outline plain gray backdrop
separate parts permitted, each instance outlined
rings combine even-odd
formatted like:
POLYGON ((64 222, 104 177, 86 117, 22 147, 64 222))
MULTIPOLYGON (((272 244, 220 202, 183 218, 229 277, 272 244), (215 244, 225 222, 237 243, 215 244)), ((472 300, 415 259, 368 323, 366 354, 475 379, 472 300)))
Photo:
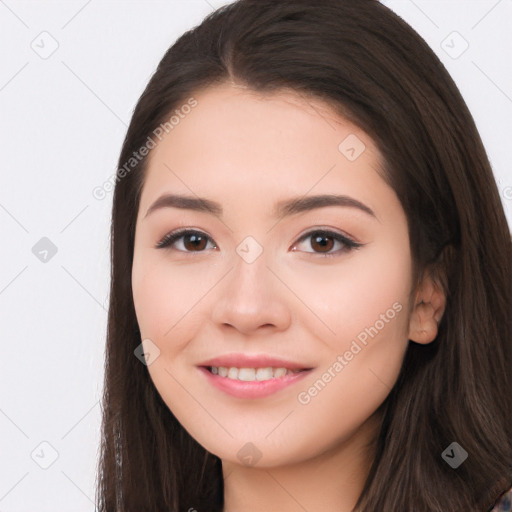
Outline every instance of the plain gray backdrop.
MULTIPOLYGON (((0 0, 0 126, 1 154, 0 223, 1 229, 0 302, 2 353, 0 360, 0 512, 94 511, 95 470, 98 452, 103 365, 109 286, 109 233, 112 192, 99 199, 92 193, 115 173, 118 155, 133 108, 163 54, 181 33, 199 23, 203 17, 224 3, 211 0, 124 1, 104 0, 50 1, 0 0)), ((474 117, 491 160, 510 226, 512 222, 512 174, 510 163, 512 124, 512 34, 512 0, 389 0, 384 2, 415 28, 445 64, 460 89, 474 117)))

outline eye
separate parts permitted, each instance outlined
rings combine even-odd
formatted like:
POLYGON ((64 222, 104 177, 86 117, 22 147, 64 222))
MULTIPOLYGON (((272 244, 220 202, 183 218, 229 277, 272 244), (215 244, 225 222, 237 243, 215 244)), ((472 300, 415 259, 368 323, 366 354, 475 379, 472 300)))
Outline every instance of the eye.
MULTIPOLYGON (((363 245, 354 241, 347 237, 335 232, 327 230, 314 230, 316 231, 311 231, 302 236, 298 241, 298 244, 310 238, 309 247, 314 250, 310 251, 306 250, 303 252, 313 252, 325 256, 334 256, 357 249, 363 245), (340 247, 336 250, 332 251, 337 242, 340 247)), ((292 248, 293 251, 297 250, 295 244, 292 248)))
MULTIPOLYGON (((297 246, 309 238, 310 240, 309 246, 313 251, 303 250, 303 252, 312 252, 324 256, 335 256, 341 253, 346 253, 365 245, 356 242, 345 236, 330 230, 315 230, 304 234, 292 248, 293 252, 297 250, 297 246), (342 247, 336 250, 332 250, 337 244, 342 247)), ((171 248, 184 252, 202 252, 207 249, 208 242, 211 242, 211 248, 216 249, 217 247, 213 239, 201 231, 186 229, 182 229, 165 235, 155 246, 158 249, 171 248)))
POLYGON ((202 232, 194 230, 182 229, 165 235, 157 244, 155 247, 159 249, 168 248, 174 248, 177 250, 184 252, 203 252, 207 245, 208 241, 212 242, 213 248, 217 248, 214 241, 209 236, 202 232), (182 247, 171 247, 175 244, 182 247))

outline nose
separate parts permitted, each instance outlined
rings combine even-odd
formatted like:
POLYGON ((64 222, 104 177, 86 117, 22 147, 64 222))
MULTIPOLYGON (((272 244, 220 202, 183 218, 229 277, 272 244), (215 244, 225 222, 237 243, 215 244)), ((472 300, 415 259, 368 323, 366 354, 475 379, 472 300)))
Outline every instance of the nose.
POLYGON ((244 334, 251 334, 265 329, 279 331, 287 329, 291 321, 291 314, 289 302, 289 292, 276 276, 267 266, 268 263, 264 252, 255 261, 249 263, 237 256, 232 269, 219 285, 215 302, 212 312, 212 321, 223 329, 231 327, 244 334))

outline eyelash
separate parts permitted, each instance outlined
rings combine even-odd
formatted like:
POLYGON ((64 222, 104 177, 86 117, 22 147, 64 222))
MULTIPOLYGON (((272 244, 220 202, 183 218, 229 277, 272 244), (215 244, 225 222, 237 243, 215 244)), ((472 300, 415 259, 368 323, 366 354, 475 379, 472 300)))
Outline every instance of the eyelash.
MULTIPOLYGON (((314 235, 319 235, 331 238, 343 244, 344 248, 331 252, 326 252, 326 253, 311 251, 313 252, 305 251, 310 254, 314 254, 325 257, 331 257, 336 256, 341 253, 347 253, 357 249, 364 245, 356 242, 351 239, 333 231, 322 229, 316 229, 309 232, 300 237, 296 242, 299 243, 314 235)), ((156 245, 155 248, 160 249, 171 248, 172 244, 187 234, 205 236, 207 239, 215 244, 211 237, 200 231, 187 229, 181 229, 165 235, 156 245)), ((200 253, 205 251, 184 251, 177 249, 181 252, 189 253, 198 252, 200 253)))

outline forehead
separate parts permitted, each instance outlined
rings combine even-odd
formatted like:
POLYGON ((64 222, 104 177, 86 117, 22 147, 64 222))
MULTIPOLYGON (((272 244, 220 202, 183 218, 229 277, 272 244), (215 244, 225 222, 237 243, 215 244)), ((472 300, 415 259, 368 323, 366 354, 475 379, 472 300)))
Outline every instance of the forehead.
POLYGON ((225 84, 198 91, 191 95, 197 104, 180 115, 179 120, 160 140, 150 154, 141 203, 141 208, 157 194, 167 190, 217 198, 223 202, 227 195, 251 199, 260 193, 261 197, 303 195, 314 188, 317 193, 350 192, 372 204, 372 194, 385 184, 378 174, 380 154, 370 137, 356 126, 336 113, 333 108, 321 100, 286 90, 263 94, 239 85, 225 84))

